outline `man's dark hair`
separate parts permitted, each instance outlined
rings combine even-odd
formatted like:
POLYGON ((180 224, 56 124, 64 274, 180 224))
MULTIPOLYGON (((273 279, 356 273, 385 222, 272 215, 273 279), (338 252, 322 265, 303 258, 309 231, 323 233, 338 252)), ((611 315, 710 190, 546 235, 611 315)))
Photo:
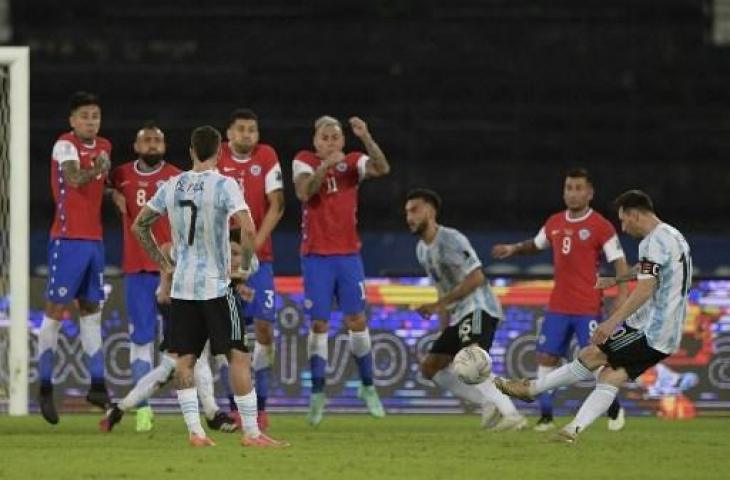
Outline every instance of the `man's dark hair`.
POLYGON ((614 201, 614 205, 617 210, 621 208, 625 211, 632 209, 648 212, 654 212, 654 208, 653 203, 649 195, 642 191, 634 189, 625 192, 618 196, 614 201))
POLYGON ((238 108, 232 112, 229 116, 229 121, 228 125, 229 127, 234 124, 238 120, 253 120, 258 122, 258 117, 254 111, 250 109, 246 108, 238 108))
POLYGON ((204 161, 215 155, 220 146, 221 140, 221 134, 212 126, 207 125, 196 128, 192 133, 190 142, 191 146, 199 161, 204 161))
POLYGON ((157 130, 162 131, 158 124, 155 120, 154 120, 149 119, 144 121, 142 125, 141 130, 157 130))
POLYGON ((417 188, 409 191, 407 195, 406 200, 407 201, 415 199, 420 199, 429 204, 433 206, 437 213, 440 211, 442 203, 441 197, 437 193, 432 190, 424 188, 417 188))
POLYGON ((593 185, 592 179, 587 169, 579 167, 575 167, 577 168, 572 168, 566 171, 565 178, 584 178, 588 184, 593 185))
POLYGON ((94 105, 100 107, 100 103, 98 95, 84 91, 76 91, 70 98, 69 103, 70 113, 73 114, 78 108, 85 106, 94 105))

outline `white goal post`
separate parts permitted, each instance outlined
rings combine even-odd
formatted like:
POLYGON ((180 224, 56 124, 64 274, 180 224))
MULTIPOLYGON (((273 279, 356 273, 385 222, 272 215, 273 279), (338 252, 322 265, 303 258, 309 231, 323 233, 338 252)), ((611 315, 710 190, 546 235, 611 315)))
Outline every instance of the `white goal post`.
POLYGON ((1 187, 7 189, 9 208, 8 229, 0 235, 9 235, 8 242, 9 261, 5 267, 8 279, 9 315, 10 322, 9 335, 8 370, 8 414, 13 415, 28 415, 28 393, 29 338, 28 325, 29 299, 29 141, 29 47, 0 47, 0 68, 6 69, 9 88, 5 93, 8 97, 5 103, 9 111, 4 115, 8 119, 7 138, 0 141, 7 141, 7 158, 0 161, 6 161, 9 172, 7 185, 1 187))

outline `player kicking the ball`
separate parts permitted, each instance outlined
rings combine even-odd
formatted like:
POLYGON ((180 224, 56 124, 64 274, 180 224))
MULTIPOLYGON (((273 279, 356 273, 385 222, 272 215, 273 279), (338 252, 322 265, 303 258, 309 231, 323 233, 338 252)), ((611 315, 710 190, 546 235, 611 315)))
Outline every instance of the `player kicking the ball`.
POLYGON ((439 298, 437 302, 423 305, 417 310, 425 319, 438 313, 442 323, 442 333, 434 342, 430 351, 421 363, 421 371, 424 377, 433 381, 440 387, 469 402, 482 406, 482 425, 493 431, 519 430, 527 426, 527 421, 517 410, 511 400, 495 388, 492 375, 485 381, 475 385, 468 385, 458 378, 451 366, 454 356, 464 347, 475 343, 488 352, 491 346, 498 323, 503 314, 498 300, 491 290, 482 271, 482 264, 467 238, 457 230, 439 225, 436 219, 442 201, 435 192, 425 189, 417 189, 409 192, 405 206, 406 220, 411 232, 420 237, 416 250, 418 260, 436 286, 439 298))

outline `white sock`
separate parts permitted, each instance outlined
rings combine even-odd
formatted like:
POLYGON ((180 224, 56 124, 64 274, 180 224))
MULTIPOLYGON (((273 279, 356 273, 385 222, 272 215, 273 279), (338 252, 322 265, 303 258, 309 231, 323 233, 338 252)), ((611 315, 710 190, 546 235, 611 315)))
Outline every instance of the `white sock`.
POLYGON ((618 388, 612 385, 605 383, 597 383, 595 388, 583 403, 573 421, 564 427, 566 431, 577 434, 581 432, 600 416, 607 411, 617 394, 618 388))
POLYGON ((217 370, 224 366, 228 366, 228 362, 226 356, 223 354, 217 354, 219 355, 215 355, 214 359, 217 370))
POLYGON ((153 359, 154 343, 152 342, 140 345, 130 342, 130 366, 134 361, 139 360, 151 365, 153 364, 153 359))
POLYGON ((62 323, 44 315, 43 320, 38 333, 38 353, 39 357, 44 352, 49 349, 55 352, 57 348, 58 338, 62 323))
POLYGON ((560 367, 547 374, 544 378, 539 378, 531 383, 530 392, 533 396, 556 388, 573 384, 585 380, 593 378, 593 373, 589 370, 577 359, 560 367))
POLYGON ((233 397, 242 420, 244 436, 249 437, 258 437, 260 433, 257 422, 257 399, 255 389, 253 389, 247 394, 242 396, 236 395, 233 397))
POLYGON ((520 415, 511 399, 496 388, 494 381, 494 375, 492 374, 488 380, 474 386, 479 390, 480 390, 486 399, 494 404, 501 414, 505 417, 519 416, 520 415))
POLYGON ((556 366, 548 366, 538 365, 537 370, 537 379, 540 380, 544 379, 546 376, 557 368, 556 366))
POLYGON ((368 328, 362 331, 349 331, 350 347, 352 353, 357 359, 362 357, 371 351, 371 338, 368 328))
POLYGON ((139 380, 135 386, 122 400, 117 406, 123 411, 127 411, 135 408, 141 402, 149 399, 161 387, 170 381, 176 365, 176 360, 166 355, 163 355, 160 364, 139 380))
POLYGON ((315 355, 319 356, 327 361, 328 355, 327 333, 315 333, 310 330, 307 341, 308 355, 308 359, 315 355))
POLYGON ((271 350, 273 349, 273 345, 266 345, 262 344, 257 341, 255 344, 252 361, 252 368, 256 371, 269 367, 271 364, 270 360, 271 358, 271 350))
POLYGON ((449 366, 440 370, 433 376, 432 380, 440 387, 451 392, 458 397, 462 399, 478 405, 483 405, 487 400, 483 393, 478 389, 461 381, 449 366))
POLYGON ((189 433, 205 437, 206 434, 202 427, 199 414, 197 393, 195 388, 187 388, 189 389, 177 390, 178 401, 186 424, 188 429, 189 433))
POLYGON ((210 420, 214 418, 219 409, 214 394, 213 378, 208 358, 208 351, 206 347, 200 357, 197 361, 194 370, 194 379, 198 395, 203 408, 204 415, 210 420))
POLYGON ((90 357, 100 350, 102 345, 101 322, 101 311, 92 314, 80 317, 80 336, 83 349, 86 354, 90 357))

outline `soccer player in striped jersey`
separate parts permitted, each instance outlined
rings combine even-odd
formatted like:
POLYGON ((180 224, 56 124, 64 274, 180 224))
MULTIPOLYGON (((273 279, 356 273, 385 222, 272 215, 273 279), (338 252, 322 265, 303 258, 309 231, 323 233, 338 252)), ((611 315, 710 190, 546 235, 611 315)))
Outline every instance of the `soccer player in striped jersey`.
POLYGON ((634 380, 645 371, 678 350, 680 345, 687 307, 692 271, 692 263, 689 246, 683 235, 675 228, 663 222, 656 216, 651 198, 640 190, 630 190, 620 195, 615 201, 622 230, 631 236, 642 239, 639 245, 639 267, 637 272, 613 278, 609 282, 602 278, 597 287, 608 287, 637 278, 636 286, 629 296, 593 333, 590 346, 583 348, 577 358, 537 380, 515 380, 497 379, 495 383, 504 393, 530 402, 542 392, 594 378, 594 371, 602 367, 595 388, 582 405, 573 421, 557 432, 552 439, 573 444, 581 432, 606 411, 615 398, 620 386, 629 379, 634 380))
POLYGON ((416 250, 418 260, 438 290, 438 302, 423 305, 417 310, 425 319, 439 313, 442 325, 442 331, 421 363, 421 371, 423 376, 462 399, 482 406, 482 425, 493 431, 520 430, 526 426, 527 420, 518 412, 510 398, 501 393, 494 385, 493 376, 478 385, 468 385, 459 379, 450 366, 454 357, 462 348, 475 344, 489 352, 498 324, 503 315, 499 301, 492 291, 482 271, 482 263, 468 240, 460 231, 437 224, 437 217, 441 204, 441 199, 435 192, 425 189, 416 189, 408 193, 405 207, 406 221, 411 232, 420 238, 416 250))
POLYGON ((311 425, 318 425, 322 419, 326 400, 324 391, 328 350, 328 324, 334 297, 344 315, 344 321, 350 333, 350 347, 361 378, 358 394, 364 401, 371 415, 378 418, 386 415, 373 383, 373 361, 370 335, 365 314, 365 299, 364 271, 360 254, 361 243, 357 231, 358 187, 363 180, 388 175, 390 166, 384 154, 371 135, 366 123, 356 116, 350 119, 352 130, 365 146, 368 155, 358 152, 343 153, 345 142, 342 126, 338 120, 327 115, 315 120, 314 141, 315 151, 299 151, 292 164, 296 196, 302 203, 302 241, 300 250, 305 293, 305 309, 311 321, 311 329, 307 343, 310 362, 312 387, 308 420, 311 425))
MULTIPOLYGON (((535 254, 547 249, 552 249, 555 277, 554 288, 539 331, 537 348, 538 378, 542 378, 558 366, 561 358, 568 358, 570 344, 574 334, 580 347, 588 346, 591 334, 602 319, 602 293, 594 288, 602 254, 614 266, 616 275, 628 274, 628 268, 620 242, 612 224, 589 206, 594 194, 593 184, 586 169, 577 168, 568 171, 564 182, 563 197, 567 209, 551 215, 535 237, 515 244, 498 244, 493 247, 493 257, 503 259, 516 255, 535 254)), ((544 392, 538 399, 542 415, 533 429, 537 431, 546 431, 553 428, 553 392, 544 392)), ((608 410, 608 430, 620 430, 624 425, 624 413, 617 399, 608 410)), ((614 308, 625 300, 628 294, 627 285, 620 285, 614 308)))
POLYGON ((58 337, 64 312, 75 302, 78 308, 80 338, 91 383, 86 400, 101 408, 108 408, 109 397, 106 389, 100 304, 103 299, 104 248, 102 231, 101 210, 105 180, 110 164, 111 143, 98 135, 101 124, 101 107, 97 96, 87 92, 77 92, 71 97, 69 122, 73 130, 59 136, 53 148, 51 163, 51 188, 55 205, 55 212, 48 248, 49 277, 46 292, 45 314, 38 334, 38 365, 40 380, 39 404, 43 418, 51 424, 57 424, 59 419, 53 398, 53 374, 58 337))
MULTIPOLYGON (((157 337, 158 314, 162 314, 165 327, 169 322, 169 294, 164 287, 169 281, 164 273, 161 283, 159 267, 147 254, 138 242, 131 229, 132 223, 147 202, 167 179, 181 173, 179 169, 163 160, 166 151, 165 134, 154 122, 146 122, 136 135, 133 147, 139 158, 115 168, 110 175, 113 199, 121 214, 124 228, 124 239, 123 270, 125 274, 125 295, 130 331, 130 363, 135 386, 118 404, 109 409, 99 424, 100 431, 110 432, 126 411, 136 409, 136 430, 141 433, 153 429, 153 412, 147 401, 159 388, 171 379, 175 365, 175 353, 168 350, 166 338, 159 347, 163 353, 160 364, 152 370, 154 342, 157 337)), ((194 377, 208 428, 229 432, 238 429, 237 423, 219 408, 214 396, 213 378, 206 352, 196 364, 194 377)), ((162 217, 154 226, 152 231, 156 241, 165 249, 170 249, 170 226, 166 217, 162 217)))
POLYGON ((238 274, 245 280, 256 270, 258 262, 253 251, 255 228, 239 185, 232 179, 218 173, 216 167, 220 152, 221 135, 214 127, 205 126, 194 129, 191 136, 190 154, 193 161, 193 169, 172 178, 162 185, 137 217, 133 228, 140 242, 152 259, 160 265, 162 271, 172 271, 170 346, 177 354, 175 377, 178 398, 189 433, 190 445, 197 447, 213 446, 214 442, 207 436, 200 422, 198 401, 193 372, 196 361, 208 340, 213 355, 226 354, 230 370, 230 379, 242 420, 243 432, 241 445, 259 447, 278 447, 286 445, 261 433, 257 424, 257 403, 251 377, 251 359, 245 342, 243 321, 239 316, 235 298, 230 288, 231 262, 229 235, 229 221, 233 216, 241 231, 242 261, 238 274), (152 224, 163 214, 168 214, 171 227, 175 266, 162 254, 151 233, 152 224))

